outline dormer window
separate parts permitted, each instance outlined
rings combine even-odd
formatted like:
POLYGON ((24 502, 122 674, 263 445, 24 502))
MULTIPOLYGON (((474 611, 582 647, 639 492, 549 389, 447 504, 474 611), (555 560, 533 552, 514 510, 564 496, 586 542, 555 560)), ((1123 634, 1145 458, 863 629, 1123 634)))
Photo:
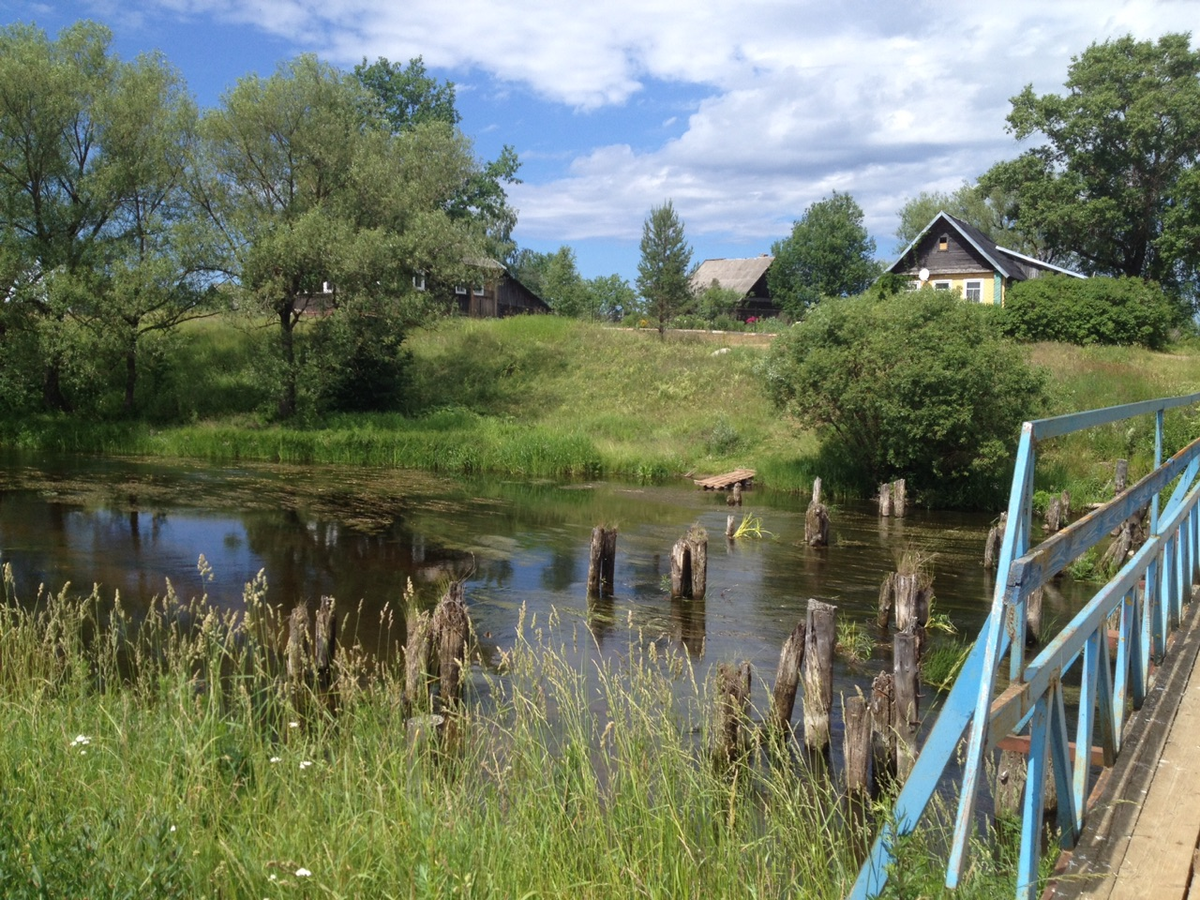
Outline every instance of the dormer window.
POLYGON ((942 234, 938 239, 937 249, 939 252, 948 251, 949 245, 949 239, 948 234, 942 234))

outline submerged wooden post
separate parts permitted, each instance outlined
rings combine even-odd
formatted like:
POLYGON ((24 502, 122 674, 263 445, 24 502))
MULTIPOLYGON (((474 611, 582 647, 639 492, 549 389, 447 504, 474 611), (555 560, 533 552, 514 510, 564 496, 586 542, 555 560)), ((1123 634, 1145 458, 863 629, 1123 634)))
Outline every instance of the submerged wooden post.
POLYGON ((741 506, 743 501, 742 492, 742 486, 741 482, 735 482, 726 498, 727 505, 734 506, 741 506))
POLYGON ((613 591, 617 529, 600 526, 593 527, 591 539, 587 589, 588 596, 611 596, 613 591))
POLYGON ((891 516, 893 507, 891 487, 891 483, 883 483, 879 485, 879 515, 886 518, 891 516))
POLYGON ((827 752, 830 742, 829 714, 832 704, 832 667, 836 642, 836 606, 814 599, 808 599, 804 659, 804 705, 805 745, 811 751, 822 754, 827 752))
POLYGON ((785 733, 791 722, 800 672, 804 658, 806 626, 802 621, 793 630, 783 645, 777 670, 772 698, 772 721, 780 733, 785 733))
POLYGON ((877 626, 882 630, 887 630, 890 619, 895 593, 895 580, 898 574, 894 572, 886 576, 882 583, 878 597, 877 626))
POLYGON ((676 542, 671 551, 671 595, 673 599, 684 598, 703 599, 706 592, 707 564, 707 532, 699 526, 693 526, 686 535, 676 542))
POLYGON ((893 677, 891 673, 883 672, 874 678, 872 685, 871 707, 871 738, 872 746, 874 791, 877 792, 887 783, 895 779, 896 771, 896 743, 893 677))
POLYGON ((994 570, 998 567, 999 558, 1007 523, 1007 512, 1002 512, 999 517, 997 524, 993 525, 989 531, 985 545, 983 566, 987 569, 994 570))
POLYGON ((1026 645, 1032 645, 1038 642, 1041 631, 1044 588, 1038 588, 1030 594, 1026 601, 1026 645))
POLYGON ((418 612, 410 608, 407 617, 407 640, 405 648, 405 672, 404 705, 409 714, 428 712, 431 708, 430 691, 430 671, 432 667, 432 618, 429 612, 418 612))
POLYGON ((829 531, 829 520, 828 511, 821 501, 821 478, 815 478, 812 498, 806 512, 805 523, 805 540, 808 545, 815 547, 828 545, 829 531))
POLYGON ((733 514, 727 515, 727 524, 725 533, 726 537, 732 539, 736 533, 736 518, 733 514))
MULTIPOLYGON (((1027 779, 1027 762, 1024 753, 1012 750, 1002 750, 996 771, 996 782, 994 790, 994 812, 996 819, 1020 819, 1023 794, 1027 779)), ((1046 780, 1052 782, 1053 776, 1046 780)))
POLYGON ((906 517, 907 505, 907 500, 906 483, 905 479, 898 479, 892 483, 892 491, 893 512, 896 517, 901 518, 906 517))
POLYGON ((454 582, 448 588, 435 609, 431 624, 433 643, 436 651, 439 707, 445 709, 459 706, 462 697, 463 674, 467 661, 466 651, 470 628, 469 618, 466 609, 463 582, 454 582))
POLYGON ((737 667, 724 663, 718 664, 717 673, 715 718, 711 739, 710 753, 715 767, 720 771, 726 771, 742 757, 747 744, 745 727, 748 722, 749 704, 751 689, 751 669, 748 661, 737 667))
POLYGON ((895 634, 893 645, 893 657, 894 723, 897 736, 897 774, 901 781, 907 778, 913 767, 917 753, 916 742, 919 724, 919 678, 918 639, 913 629, 895 634))

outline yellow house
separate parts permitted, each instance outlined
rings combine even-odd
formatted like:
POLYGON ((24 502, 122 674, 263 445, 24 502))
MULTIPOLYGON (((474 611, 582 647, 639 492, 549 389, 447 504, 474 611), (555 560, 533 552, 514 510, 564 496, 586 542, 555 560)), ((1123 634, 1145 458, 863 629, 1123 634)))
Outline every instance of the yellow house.
POLYGON ((1081 278, 1086 276, 997 245, 974 227, 942 211, 929 224, 886 271, 909 278, 913 289, 930 286, 936 289, 958 291, 967 301, 1003 305, 1006 290, 1012 283, 1055 273, 1081 278))

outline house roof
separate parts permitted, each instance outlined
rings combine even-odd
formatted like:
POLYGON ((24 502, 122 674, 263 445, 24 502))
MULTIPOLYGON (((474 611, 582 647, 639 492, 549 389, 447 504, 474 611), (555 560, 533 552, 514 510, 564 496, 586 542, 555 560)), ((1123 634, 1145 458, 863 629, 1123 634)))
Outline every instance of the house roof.
POLYGON ((698 292, 704 290, 715 280, 724 288, 736 291, 744 295, 749 293, 773 262, 774 257, 764 254, 757 257, 741 259, 710 259, 703 261, 692 276, 691 283, 693 290, 698 292))
POLYGON ((896 272, 903 271, 903 263, 928 233, 941 223, 952 228, 998 272, 1005 278, 1014 277, 1022 281, 1029 277, 1028 270, 1032 268, 1046 270, 1086 279, 1085 275, 1048 263, 998 245, 975 227, 943 211, 939 212, 903 251, 887 271, 896 272))

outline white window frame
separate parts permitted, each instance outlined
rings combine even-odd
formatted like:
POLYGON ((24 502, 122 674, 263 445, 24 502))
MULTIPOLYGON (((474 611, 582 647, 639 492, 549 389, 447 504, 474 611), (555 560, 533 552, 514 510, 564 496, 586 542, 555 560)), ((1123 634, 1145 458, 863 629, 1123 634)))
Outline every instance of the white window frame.
POLYGON ((948 280, 939 280, 937 281, 933 281, 932 284, 934 290, 943 290, 948 291, 952 289, 952 282, 948 280))
POLYGON ((455 288, 455 293, 459 295, 467 295, 467 288, 463 285, 457 285, 455 288))
POLYGON ((418 272, 413 275, 412 284, 417 291, 426 291, 426 276, 424 272, 418 272))
POLYGON ((978 279, 964 281, 964 298, 970 302, 982 303, 983 299, 983 281, 978 279), (976 296, 971 296, 974 290, 976 296))
POLYGON ((485 296, 485 285, 479 285, 474 287, 473 292, 475 296, 485 296))

